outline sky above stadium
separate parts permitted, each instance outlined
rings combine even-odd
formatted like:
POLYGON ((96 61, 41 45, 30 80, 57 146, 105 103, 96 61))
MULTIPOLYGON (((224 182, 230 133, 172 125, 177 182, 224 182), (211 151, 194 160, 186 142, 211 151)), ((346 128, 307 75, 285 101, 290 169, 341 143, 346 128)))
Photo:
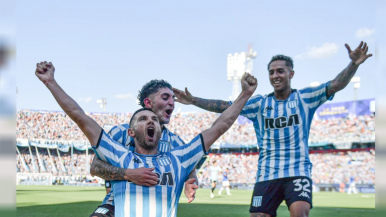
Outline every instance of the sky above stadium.
MULTIPOLYGON (((103 97, 107 99, 106 112, 132 112, 140 107, 135 103, 138 91, 144 84, 152 79, 165 79, 174 86, 181 89, 187 87, 193 95, 204 98, 228 100, 232 90, 232 83, 226 79, 226 62, 228 53, 245 52, 248 44, 252 43, 257 56, 254 62, 253 74, 260 81, 255 94, 267 94, 273 91, 268 79, 267 63, 273 55, 284 54, 293 57, 295 74, 292 80, 292 88, 301 89, 316 81, 322 83, 331 80, 348 65, 350 61, 344 44, 348 43, 352 49, 356 48, 362 39, 368 43, 370 53, 375 54, 375 1, 344 0, 340 1, 329 0, 313 2, 303 0, 291 1, 193 1, 189 2, 173 1, 116 1, 112 2, 100 1, 40 1, 19 2, 17 8, 17 61, 16 65, 18 94, 17 99, 17 109, 29 109, 62 111, 51 94, 34 74, 36 63, 44 60, 52 61, 56 69, 55 78, 62 87, 85 111, 94 112, 103 111, 95 101, 103 97)), ((361 78, 358 99, 375 98, 375 58, 371 57, 359 69, 356 75, 361 78)), ((344 90, 336 94, 333 102, 350 101, 354 99, 354 88, 351 82, 344 90)), ((185 106, 177 103, 175 111, 186 112, 202 110, 193 106, 185 106)))

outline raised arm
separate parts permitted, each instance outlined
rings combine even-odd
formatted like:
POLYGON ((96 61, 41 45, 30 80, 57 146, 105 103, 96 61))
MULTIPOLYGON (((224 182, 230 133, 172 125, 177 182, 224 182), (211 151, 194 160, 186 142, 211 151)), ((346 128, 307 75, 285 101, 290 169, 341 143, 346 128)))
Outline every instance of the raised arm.
POLYGON ((79 127, 86 136, 90 142, 92 146, 96 146, 102 129, 93 119, 86 115, 79 105, 69 96, 63 90, 54 79, 54 75, 55 69, 51 62, 47 63, 46 61, 37 64, 35 74, 47 87, 51 92, 55 99, 63 110, 79 127))
POLYGON ((367 54, 368 48, 367 44, 362 41, 358 47, 353 51, 351 49, 349 45, 345 43, 345 47, 347 48, 351 61, 349 65, 340 73, 338 74, 336 78, 331 81, 327 87, 327 98, 328 98, 337 92, 345 88, 355 74, 360 64, 361 64, 368 58, 372 56, 372 54, 367 54))
POLYGON ((204 99, 192 96, 192 94, 187 90, 189 89, 185 88, 185 92, 175 88, 173 88, 173 91, 176 97, 175 101, 186 105, 190 105, 191 104, 208 111, 219 113, 221 113, 231 106, 230 105, 227 101, 218 100, 206 99, 204 99))
POLYGON ((222 135, 230 128, 237 118, 241 112, 245 104, 254 92, 257 86, 257 80, 253 76, 246 72, 241 79, 242 91, 236 100, 229 108, 225 110, 209 129, 205 130, 202 134, 205 146, 206 151, 208 151, 211 145, 222 135))

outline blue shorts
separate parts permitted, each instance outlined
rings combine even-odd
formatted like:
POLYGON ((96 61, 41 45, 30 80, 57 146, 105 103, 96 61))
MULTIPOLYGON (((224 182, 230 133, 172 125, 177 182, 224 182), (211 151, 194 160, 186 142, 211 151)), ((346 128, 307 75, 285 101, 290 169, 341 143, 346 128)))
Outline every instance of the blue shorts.
POLYGON ((269 214, 276 217, 276 212, 280 204, 285 199, 288 209, 292 203, 298 201, 305 201, 309 203, 312 209, 312 180, 308 177, 302 176, 297 177, 291 177, 272 180, 265 181, 256 183, 254 189, 251 201, 250 209, 250 213, 262 213, 269 214))

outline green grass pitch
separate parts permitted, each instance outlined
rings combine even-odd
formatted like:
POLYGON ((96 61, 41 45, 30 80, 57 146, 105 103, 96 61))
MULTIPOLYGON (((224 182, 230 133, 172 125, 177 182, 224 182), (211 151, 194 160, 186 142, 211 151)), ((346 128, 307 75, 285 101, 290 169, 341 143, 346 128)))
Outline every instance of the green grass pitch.
MULTIPOLYGON (((66 217, 70 216, 75 217, 82 217, 89 216, 96 207, 101 203, 105 192, 103 187, 84 187, 62 186, 17 186, 17 216, 30 217, 66 217)), ((188 205, 187 200, 182 194, 178 210, 178 216, 184 217, 197 216, 229 216, 234 217, 245 216, 249 216, 249 207, 252 191, 244 190, 231 190, 232 196, 224 195, 219 196, 215 189, 215 198, 211 199, 209 196, 209 189, 198 189, 195 201, 188 205)), ((348 217, 375 216, 375 194, 364 194, 350 195, 338 193, 323 192, 313 194, 314 207, 311 211, 310 216, 321 216, 348 217)), ((278 216, 290 216, 287 208, 284 203, 278 208, 278 216)))

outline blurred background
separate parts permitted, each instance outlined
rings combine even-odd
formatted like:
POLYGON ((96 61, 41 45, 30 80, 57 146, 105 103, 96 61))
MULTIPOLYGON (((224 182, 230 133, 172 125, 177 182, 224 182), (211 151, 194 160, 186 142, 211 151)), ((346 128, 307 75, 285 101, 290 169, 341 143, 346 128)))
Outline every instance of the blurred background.
MULTIPOLYGON (((81 182, 99 186, 103 181, 89 175, 89 166, 93 153, 83 135, 70 119, 63 114, 51 94, 34 75, 36 62, 52 61, 56 68, 56 80, 72 98, 107 130, 130 119, 130 113, 138 109, 137 98, 138 90, 151 79, 165 79, 180 90, 187 86, 193 95, 213 99, 231 100, 237 92, 237 72, 249 70, 260 82, 255 94, 267 94, 273 91, 268 79, 267 65, 272 55, 281 54, 291 56, 294 60, 295 75, 291 84, 293 88, 299 89, 330 81, 350 63, 344 43, 349 44, 353 50, 362 40, 368 43, 370 53, 374 54, 359 68, 355 79, 331 101, 319 109, 312 123, 310 141, 311 159, 314 164, 313 180, 320 191, 347 191, 353 178, 359 193, 375 194, 375 179, 377 179, 377 210, 384 202, 380 192, 384 191, 382 166, 386 147, 381 133, 385 124, 385 102, 382 87, 385 79, 384 48, 384 30, 383 26, 385 2, 354 0, 311 2, 305 1, 245 2, 222 1, 170 2, 133 2, 117 1, 113 3, 89 1, 76 2, 72 1, 62 2, 42 1, 16 3, 9 0, 2 2, 0 25, 0 130, 0 161, 4 166, 0 178, 0 192, 10 196, 0 198, 1 206, 9 210, 15 208, 16 200, 14 183, 21 185, 46 184, 75 185, 81 182), (375 137, 375 122, 379 133, 375 137), (375 177, 375 164, 379 169, 375 177), (16 163, 17 177, 13 167, 16 163), (375 149, 378 155, 375 163, 375 149)), ((217 141, 208 160, 200 171, 201 187, 205 188, 208 180, 207 165, 216 158, 234 174, 233 187, 248 189, 254 181, 257 159, 256 137, 250 122, 240 117, 230 131, 217 141)), ((168 128, 182 137, 186 141, 213 122, 217 116, 195 107, 176 104, 172 121, 168 128)), ((364 201, 369 198, 359 197, 364 201)))
POLYGON ((16 2, 7 0, 1 1, 0 14, 0 164, 2 169, 0 171, 0 216, 12 216, 16 214, 15 203, 16 205, 16 189, 15 185, 16 181, 15 170, 12 168, 15 163, 14 152, 16 140, 15 136, 16 100, 15 96, 16 86, 16 65, 15 61, 16 57, 16 2))

